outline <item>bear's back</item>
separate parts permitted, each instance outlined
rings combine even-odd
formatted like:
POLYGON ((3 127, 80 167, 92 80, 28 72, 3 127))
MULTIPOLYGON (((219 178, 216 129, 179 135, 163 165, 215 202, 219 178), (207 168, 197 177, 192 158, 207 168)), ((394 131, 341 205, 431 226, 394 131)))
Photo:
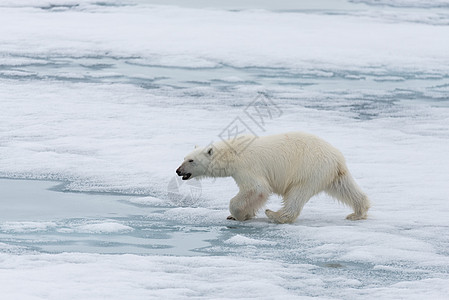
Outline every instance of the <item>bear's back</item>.
POLYGON ((312 178, 317 178, 316 173, 318 172, 322 173, 319 177, 327 181, 332 179, 336 171, 340 166, 345 164, 343 156, 337 149, 322 139, 314 135, 302 132, 289 132, 287 133, 279 134, 256 138, 241 154, 241 167, 247 170, 248 173, 260 174, 267 180, 273 188, 274 193, 283 194, 291 185, 301 181, 305 182, 312 178))

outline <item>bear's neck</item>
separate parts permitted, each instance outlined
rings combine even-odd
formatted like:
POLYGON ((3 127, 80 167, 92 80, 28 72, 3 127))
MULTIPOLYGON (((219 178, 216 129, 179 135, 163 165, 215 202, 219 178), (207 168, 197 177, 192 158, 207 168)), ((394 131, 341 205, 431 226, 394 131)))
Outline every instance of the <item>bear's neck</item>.
POLYGON ((213 177, 229 177, 234 175, 236 171, 235 168, 236 159, 235 155, 231 155, 227 154, 229 155, 224 155, 212 161, 208 169, 208 176, 213 177))

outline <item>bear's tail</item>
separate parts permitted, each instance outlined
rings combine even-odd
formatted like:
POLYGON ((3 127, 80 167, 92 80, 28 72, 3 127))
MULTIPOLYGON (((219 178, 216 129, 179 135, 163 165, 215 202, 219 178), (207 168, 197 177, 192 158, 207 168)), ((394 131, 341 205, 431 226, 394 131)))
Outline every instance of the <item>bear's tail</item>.
POLYGON ((366 194, 362 191, 346 168, 339 168, 336 177, 325 191, 331 196, 334 197, 341 202, 351 207, 355 212, 347 216, 347 219, 354 220, 367 219, 367 212, 370 207, 370 202, 366 194))

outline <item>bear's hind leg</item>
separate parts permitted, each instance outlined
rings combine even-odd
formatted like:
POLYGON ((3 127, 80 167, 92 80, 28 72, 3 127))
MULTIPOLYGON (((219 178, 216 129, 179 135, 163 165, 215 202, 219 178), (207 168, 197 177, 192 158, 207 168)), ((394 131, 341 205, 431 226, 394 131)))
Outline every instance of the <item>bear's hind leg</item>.
POLYGON ((236 220, 243 221, 248 220, 254 217, 259 209, 264 205, 268 198, 268 193, 252 190, 250 191, 240 191, 235 197, 231 199, 229 208, 231 213, 232 214, 226 218, 229 220, 236 220))
POLYGON ((295 221, 300 214, 304 206, 315 193, 304 189, 297 188, 289 192, 289 193, 284 199, 284 205, 281 209, 276 212, 266 209, 265 213, 269 219, 277 223, 291 223, 295 221))
POLYGON ((331 196, 335 197, 337 199, 341 202, 351 207, 355 212, 350 214, 345 219, 352 220, 361 220, 367 218, 367 212, 370 207, 370 202, 368 198, 359 187, 349 173, 346 173, 336 178, 325 191, 331 196))

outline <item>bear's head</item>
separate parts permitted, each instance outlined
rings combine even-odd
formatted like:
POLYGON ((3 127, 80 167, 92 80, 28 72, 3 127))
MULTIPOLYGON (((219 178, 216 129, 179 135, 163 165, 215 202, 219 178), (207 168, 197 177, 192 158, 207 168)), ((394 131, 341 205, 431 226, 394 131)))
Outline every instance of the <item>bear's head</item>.
POLYGON ((197 177, 211 176, 210 172, 209 172, 212 161, 214 157, 214 151, 213 147, 200 148, 196 146, 194 151, 193 151, 184 158, 184 161, 181 165, 176 171, 177 175, 182 176, 182 180, 186 180, 197 177))
POLYGON ((231 176, 235 173, 236 159, 237 159, 236 152, 224 142, 216 142, 204 148, 196 147, 194 151, 193 151, 185 157, 184 161, 176 171, 177 175, 182 176, 182 180, 186 180, 197 177, 224 177, 231 176))

